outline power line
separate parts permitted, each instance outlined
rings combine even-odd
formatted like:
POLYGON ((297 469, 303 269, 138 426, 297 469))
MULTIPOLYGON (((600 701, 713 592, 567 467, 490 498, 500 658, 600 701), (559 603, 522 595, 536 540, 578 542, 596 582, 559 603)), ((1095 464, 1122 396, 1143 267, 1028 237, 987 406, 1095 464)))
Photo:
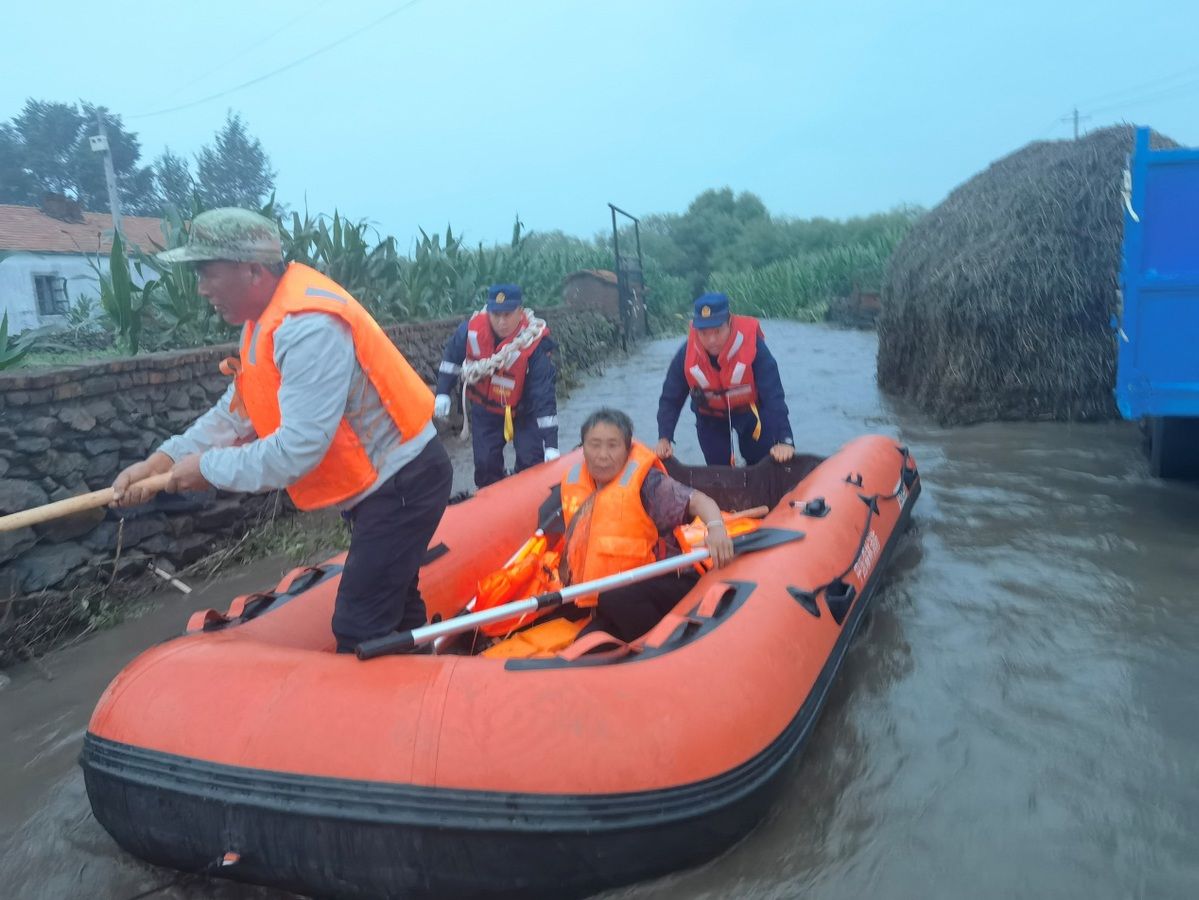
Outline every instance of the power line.
POLYGON ((1062 120, 1062 118, 1054 117, 1044 128, 1039 130, 1038 137, 1034 140, 1045 140, 1049 138, 1054 131, 1055 131, 1062 120))
MULTIPOLYGON (((1053 120, 1044 130, 1039 139, 1045 139, 1062 123, 1075 122, 1075 140, 1080 134, 1078 123, 1089 118, 1133 105, 1145 105, 1186 93, 1199 85, 1199 78, 1195 78, 1154 91, 1131 96, 1124 100, 1098 107, 1088 107, 1089 111, 1087 115, 1080 115, 1080 107, 1075 107, 1064 115, 1053 120)), ((1186 72, 1184 70, 1159 81, 1173 79, 1186 72)))
POLYGON ((421 2, 421 0, 409 0, 399 6, 344 36, 309 53, 293 61, 259 76, 224 90, 193 101, 164 109, 127 116, 126 119, 139 119, 162 115, 187 109, 215 100, 262 82, 304 63, 336 47, 381 24, 391 18, 421 2))
POLYGON ((1085 108, 1125 95, 1138 93, 1145 90, 1152 89, 1181 77, 1186 76, 1199 71, 1199 66, 1193 65, 1168 75, 1161 76, 1139 84, 1128 86, 1087 99, 1082 105, 1085 108))
POLYGON ((1199 77, 1155 92, 1139 96, 1135 96, 1109 105, 1090 110, 1094 114, 1112 111, 1134 105, 1143 105, 1172 97, 1182 93, 1184 94, 1199 85, 1199 77))
POLYGON ((236 60, 267 43, 274 38, 308 16, 320 6, 324 4, 324 0, 317 0, 301 13, 266 35, 239 49, 212 67, 201 73, 189 81, 177 85, 170 91, 161 97, 159 102, 163 102, 175 96, 207 78, 236 60))

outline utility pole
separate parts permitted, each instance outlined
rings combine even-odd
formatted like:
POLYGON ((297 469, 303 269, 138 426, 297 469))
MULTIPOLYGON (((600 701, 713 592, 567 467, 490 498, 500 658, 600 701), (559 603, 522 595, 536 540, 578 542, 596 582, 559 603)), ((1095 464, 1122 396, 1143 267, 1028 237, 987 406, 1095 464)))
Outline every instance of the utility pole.
POLYGON ((1078 108, 1074 107, 1072 115, 1063 117, 1059 120, 1065 122, 1073 121, 1073 126, 1074 140, 1078 141, 1080 134, 1079 126, 1080 120, 1087 120, 1092 116, 1080 116, 1078 108))
POLYGON ((105 173, 114 233, 120 233, 122 224, 120 205, 111 151, 107 137, 104 119, 104 109, 97 107, 96 114, 98 129, 98 135, 90 136, 90 144, 93 152, 102 152, 104 156, 105 173))

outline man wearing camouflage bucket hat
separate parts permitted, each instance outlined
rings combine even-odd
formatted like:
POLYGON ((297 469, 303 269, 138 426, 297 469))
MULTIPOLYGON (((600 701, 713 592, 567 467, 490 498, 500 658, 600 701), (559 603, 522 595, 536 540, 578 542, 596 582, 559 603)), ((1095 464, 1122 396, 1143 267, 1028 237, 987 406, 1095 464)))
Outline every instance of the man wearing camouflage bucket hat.
POLYGON ((434 395, 366 310, 338 284, 311 268, 297 263, 285 264, 276 223, 250 211, 224 207, 195 216, 186 245, 157 255, 161 262, 195 264, 199 292, 228 323, 242 326, 240 358, 225 361, 235 379, 219 402, 181 435, 169 439, 145 460, 124 470, 112 485, 117 506, 144 503, 150 496, 132 484, 150 475, 169 472, 168 492, 220 489, 251 493, 285 488, 299 509, 339 508, 351 526, 351 541, 331 621, 338 652, 350 652, 362 641, 425 624, 425 607, 418 588, 418 572, 431 538, 449 501, 452 467, 432 425, 434 395))

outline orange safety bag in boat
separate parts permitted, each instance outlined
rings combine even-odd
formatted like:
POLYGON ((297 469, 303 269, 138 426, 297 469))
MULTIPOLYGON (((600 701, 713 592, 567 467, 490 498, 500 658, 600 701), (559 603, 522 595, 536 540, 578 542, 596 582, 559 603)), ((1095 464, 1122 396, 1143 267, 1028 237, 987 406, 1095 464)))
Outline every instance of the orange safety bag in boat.
MULTIPOLYGON (((746 534, 758 529, 761 524, 759 520, 739 517, 734 513, 722 512, 726 533, 732 538, 746 534)), ((707 532, 707 528, 698 515, 692 522, 683 526, 676 530, 676 538, 682 531, 682 537, 687 543, 689 549, 684 549, 684 553, 698 546, 704 546, 707 532)))
POLYGON ((545 658, 552 657, 572 644, 589 620, 585 618, 575 621, 563 618, 555 618, 520 631, 484 650, 481 655, 489 658, 512 659, 545 658))
MULTIPOLYGON (((536 535, 528 541, 518 554, 504 567, 488 575, 479 583, 472 611, 479 612, 547 591, 560 589, 557 576, 558 553, 548 549, 548 538, 543 535, 536 535)), ((503 637, 513 630, 535 620, 542 612, 533 612, 481 626, 480 630, 489 637, 503 637)))
MULTIPOLYGON (((681 552, 685 554, 698 547, 705 546, 707 527, 698 515, 692 522, 675 529, 674 535, 679 544, 681 552)), ((762 523, 757 519, 740 516, 736 513, 721 511, 727 535, 731 539, 757 530, 762 523)), ((693 564, 698 574, 702 575, 714 566, 709 558, 693 564)))

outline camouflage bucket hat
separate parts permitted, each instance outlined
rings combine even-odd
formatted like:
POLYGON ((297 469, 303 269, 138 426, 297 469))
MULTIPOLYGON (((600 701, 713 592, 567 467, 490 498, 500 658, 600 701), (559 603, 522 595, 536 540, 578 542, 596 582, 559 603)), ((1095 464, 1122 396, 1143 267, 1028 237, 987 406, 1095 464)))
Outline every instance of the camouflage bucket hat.
POLYGON ((282 262, 283 256, 278 228, 274 222, 258 214, 245 209, 229 207, 210 210, 197 215, 191 224, 187 243, 183 246, 157 254, 156 259, 164 263, 190 263, 215 260, 269 264, 282 262))

